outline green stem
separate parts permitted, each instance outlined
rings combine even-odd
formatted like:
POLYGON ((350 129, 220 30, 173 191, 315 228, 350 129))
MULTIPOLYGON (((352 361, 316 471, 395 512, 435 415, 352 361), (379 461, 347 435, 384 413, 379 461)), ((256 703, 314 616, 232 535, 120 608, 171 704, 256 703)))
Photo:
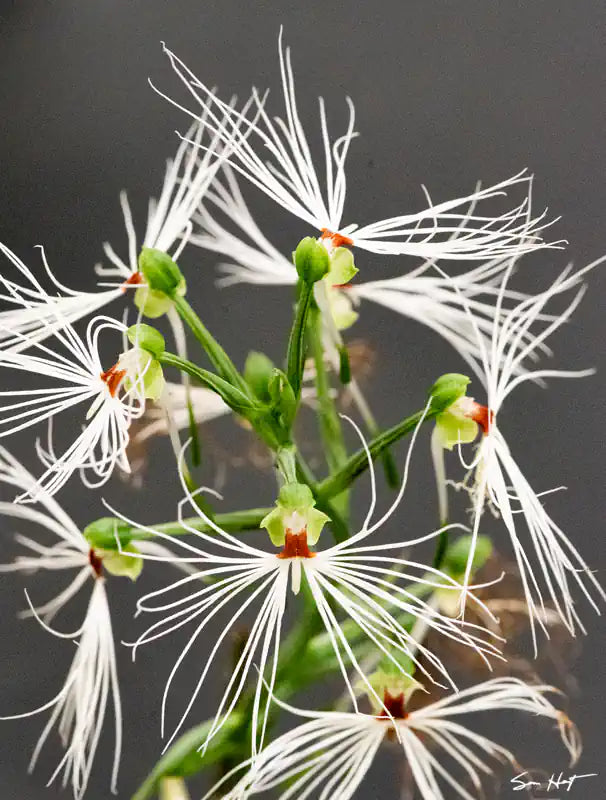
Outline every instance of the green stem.
MULTIPOLYGON (((433 567, 438 570, 441 566, 448 549, 449 538, 448 534, 449 534, 448 530, 443 530, 440 534, 437 541, 433 561, 433 567)), ((448 522, 441 522, 441 525, 446 525, 448 522)))
MULTIPOLYGON (((263 518, 270 512, 272 508, 253 508, 215 515, 214 521, 216 525, 227 532, 232 533, 258 529, 263 518)), ((180 522, 174 521, 150 526, 150 530, 173 535, 186 535, 188 531, 183 528, 180 522)), ((213 534, 214 530, 198 516, 188 518, 183 521, 188 527, 204 533, 213 534)), ((151 538, 152 534, 143 529, 133 528, 130 535, 132 540, 151 538)))
POLYGON ((184 297, 176 295, 174 299, 174 306, 181 317, 191 330, 207 354, 212 364, 224 380, 241 390, 244 394, 248 394, 248 386, 225 351, 204 325, 197 314, 184 297))
MULTIPOLYGON (((345 465, 335 474, 325 479, 316 486, 318 497, 323 500, 333 497, 343 491, 361 474, 369 467, 367 453, 362 449, 350 457, 345 465)), ((368 447, 373 461, 389 447, 400 439, 413 431, 425 415, 424 421, 426 422, 434 418, 442 410, 438 408, 431 408, 427 411, 419 411, 381 434, 369 442, 368 447)))
MULTIPOLYGON (((130 527, 121 520, 112 518, 105 518, 92 523, 85 530, 87 539, 93 547, 110 550, 116 548, 116 535, 124 546, 129 542, 153 539, 155 532, 176 536, 184 536, 190 532, 184 527, 212 535, 216 532, 199 516, 183 519, 183 523, 175 521, 152 525, 147 528, 130 527)), ((253 508, 214 515, 214 521, 217 526, 230 533, 234 533, 259 529, 262 519, 270 512, 272 508, 253 508)))
POLYGON ((347 460, 347 454, 340 419, 331 396, 331 389, 328 374, 325 363, 321 312, 316 308, 311 311, 309 315, 308 331, 314 360, 316 393, 318 404, 318 415, 320 430, 330 472, 334 473, 344 466, 347 460))
POLYGON ((288 343, 287 360, 287 377, 298 402, 300 394, 304 366, 305 335, 307 320, 313 297, 313 285, 300 280, 300 291, 297 303, 296 312, 288 343))

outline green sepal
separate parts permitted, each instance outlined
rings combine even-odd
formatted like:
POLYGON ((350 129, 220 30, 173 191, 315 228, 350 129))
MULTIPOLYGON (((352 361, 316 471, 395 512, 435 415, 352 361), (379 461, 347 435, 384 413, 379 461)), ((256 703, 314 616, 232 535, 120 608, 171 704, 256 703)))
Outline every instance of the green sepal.
MULTIPOLYGON (((406 700, 417 690, 424 687, 414 676, 416 669, 414 661, 410 658, 398 653, 393 654, 394 661, 386 655, 382 658, 375 672, 369 676, 369 683, 379 697, 383 699, 383 692, 388 691, 393 697, 403 693, 406 700)), ((369 697, 373 707, 377 708, 377 702, 374 696, 369 697)))
POLYGON ((137 580, 143 569, 143 559, 134 555, 130 555, 130 553, 139 553, 131 542, 126 553, 121 553, 116 550, 102 551, 96 551, 102 559, 103 568, 112 575, 130 578, 133 582, 137 580))
POLYGON ((156 402, 161 396, 165 386, 165 381, 161 364, 153 358, 149 352, 140 348, 133 348, 120 356, 119 365, 127 369, 127 373, 124 379, 124 386, 128 390, 136 383, 138 387, 142 384, 145 398, 156 402), (131 366, 134 361, 135 374, 133 374, 133 367, 131 366))
POLYGON ((330 256, 330 269, 325 279, 332 286, 341 286, 349 283, 359 271, 354 264, 354 256, 352 251, 345 247, 337 247, 330 256))
POLYGON ((165 340, 162 334, 154 328, 144 323, 139 323, 128 328, 127 332, 127 336, 132 345, 148 352, 157 360, 165 351, 165 340))
POLYGON ((459 443, 466 444, 473 442, 477 436, 478 430, 478 426, 476 422, 459 414, 454 414, 447 410, 436 416, 436 426, 440 440, 441 445, 444 449, 451 450, 459 443))
POLYGON ((331 267, 331 261, 327 250, 322 243, 313 237, 304 237, 299 243, 293 255, 293 260, 299 277, 307 284, 312 284, 321 279, 328 273, 331 267))
POLYGON ((185 280, 176 262, 166 253, 158 249, 143 247, 138 260, 139 269, 145 279, 146 283, 150 290, 172 297, 177 293, 184 294, 185 280))
POLYGON ((118 549, 117 538, 119 539, 120 545, 123 549, 130 542, 131 534, 131 528, 129 524, 118 518, 112 517, 102 517, 86 526, 82 532, 85 539, 94 550, 100 550, 109 551, 118 549))
POLYGON ((164 293, 153 290, 146 286, 141 286, 135 291, 134 298, 135 305, 143 315, 151 319, 159 318, 168 312, 173 303, 172 299, 164 293))
POLYGON ((248 355, 245 363, 244 372, 244 378, 253 391, 256 397, 263 402, 269 403, 271 399, 269 388, 269 384, 275 369, 273 362, 263 353, 256 351, 251 351, 248 355))
POLYGON ((261 520, 260 527, 266 529, 273 544, 277 547, 283 546, 285 542, 285 533, 294 515, 299 518, 307 533, 307 540, 309 545, 316 545, 325 524, 330 521, 330 517, 315 508, 315 502, 311 490, 305 484, 289 483, 281 487, 275 508, 261 520))
POLYGON ((446 410, 457 400, 466 394, 467 388, 470 382, 470 378, 462 374, 456 373, 447 373, 438 378, 437 380, 429 390, 428 394, 432 399, 432 409, 440 412, 446 410))
POLYGON ((357 320, 359 316, 358 312, 354 310, 353 304, 351 299, 343 290, 333 287, 327 287, 327 296, 330 312, 337 330, 341 331, 346 330, 352 326, 357 320))

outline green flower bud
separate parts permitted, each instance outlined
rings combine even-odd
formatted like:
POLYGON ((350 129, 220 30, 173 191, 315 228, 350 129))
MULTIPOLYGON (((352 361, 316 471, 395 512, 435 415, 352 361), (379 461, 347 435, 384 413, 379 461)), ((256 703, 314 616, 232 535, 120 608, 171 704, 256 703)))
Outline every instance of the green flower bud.
POLYGON ((458 399, 466 394, 467 387, 471 381, 467 376, 457 373, 448 373, 443 375, 433 384, 428 393, 432 400, 432 408, 439 411, 443 411, 449 408, 458 399))
MULTIPOLYGON (((442 569, 452 577, 456 579, 460 576, 464 575, 467 565, 472 537, 471 535, 465 535, 458 538, 453 544, 449 546, 442 564, 442 569)), ((477 540, 473 559, 472 568, 475 572, 485 565, 492 553, 493 548, 490 538, 486 536, 479 536, 477 540)))
POLYGON ((268 391, 271 403, 282 418, 282 422, 285 427, 289 429, 293 421, 297 408, 297 402, 294 392, 286 375, 279 369, 273 368, 271 377, 268 383, 268 391))
POLYGON ((325 246, 313 237, 305 237, 298 245, 293 255, 294 263, 300 278, 307 284, 312 284, 321 279, 329 272, 330 266, 330 258, 325 246))
MULTIPOLYGON (((460 584, 464 579, 472 538, 470 534, 461 537, 452 545, 448 549, 441 566, 442 570, 460 584)), ((446 586, 442 589, 436 589, 434 593, 439 602, 439 608, 442 613, 453 618, 458 616, 461 610, 460 601, 461 596, 460 591, 455 588, 448 588, 446 586)), ((492 542, 487 536, 479 536, 477 540, 472 563, 472 574, 476 573, 488 560, 492 552, 492 542)))
POLYGON ((256 397, 263 402, 269 403, 271 399, 269 388, 269 384, 274 372, 275 367, 271 360, 264 354, 256 351, 251 351, 247 357, 244 370, 244 377, 246 381, 252 389, 256 397))
POLYGON ((165 352, 165 340, 162 334, 154 328, 144 323, 140 323, 130 327, 127 331, 127 335, 129 340, 134 346, 146 351, 152 355, 156 360, 165 352))
POLYGON ((183 276, 178 266, 170 256, 162 251, 156 249, 143 247, 138 260, 139 269, 143 276, 149 289, 173 297, 185 283, 183 276))
POLYGON ((277 547, 284 546, 287 528, 296 534, 306 529, 308 545, 316 544, 324 526, 330 519, 327 515, 315 508, 315 502, 311 491, 307 485, 296 483, 287 483, 280 490, 276 506, 261 522, 260 527, 265 528, 268 532, 273 544, 277 547))

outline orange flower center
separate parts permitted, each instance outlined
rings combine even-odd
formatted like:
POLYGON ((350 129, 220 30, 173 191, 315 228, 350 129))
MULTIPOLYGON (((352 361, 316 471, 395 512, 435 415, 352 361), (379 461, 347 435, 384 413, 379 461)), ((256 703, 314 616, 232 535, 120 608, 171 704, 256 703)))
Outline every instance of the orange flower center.
POLYGON ((329 239, 335 248, 340 247, 354 247, 354 242, 351 238, 338 233, 331 232, 328 228, 322 228, 322 232, 321 239, 329 239))
POLYGON ((377 719, 390 719, 389 715, 394 719, 405 719, 408 715, 405 709, 405 702, 404 691, 397 695, 393 695, 386 689, 384 689, 383 705, 385 710, 390 714, 384 713, 378 716, 377 719))
POLYGON ((96 553, 93 548, 90 548, 88 557, 91 567, 97 578, 102 576, 102 560, 96 553))
POLYGON ((142 284, 144 279, 142 274, 138 271, 130 275, 130 276, 122 285, 122 291, 125 291, 128 286, 134 286, 142 284))
POLYGON ((283 549, 278 555, 278 558, 284 559, 291 558, 313 558, 316 554, 310 551, 307 540, 307 533, 306 529, 298 533, 294 533, 288 528, 285 535, 285 541, 283 549))
POLYGON ((488 434, 490 428, 494 423, 494 412, 488 409, 488 407, 474 402, 471 410, 464 415, 466 416, 474 421, 481 427, 484 434, 488 434))
POLYGON ((115 397, 121 383, 126 374, 126 370, 117 368, 116 364, 108 370, 100 375, 101 379, 108 387, 111 397, 115 397))

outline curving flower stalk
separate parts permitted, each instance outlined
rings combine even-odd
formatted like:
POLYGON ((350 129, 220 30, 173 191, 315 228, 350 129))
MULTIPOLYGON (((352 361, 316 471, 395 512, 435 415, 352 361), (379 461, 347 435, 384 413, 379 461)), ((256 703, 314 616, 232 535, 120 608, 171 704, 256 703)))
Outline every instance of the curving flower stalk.
POLYGON ((527 200, 500 215, 486 216, 473 213, 473 207, 478 201, 506 194, 507 189, 527 183, 528 177, 521 173, 486 189, 478 189, 464 197, 434 205, 425 189, 427 207, 420 212, 404 214, 362 226, 342 223, 346 191, 345 163, 354 132, 354 105, 347 97, 350 116, 346 132, 332 142, 328 130, 324 101, 320 98, 320 123, 324 152, 323 176, 316 168, 298 112, 289 48, 283 49, 280 32, 279 55, 286 118, 270 117, 265 110, 265 99, 253 88, 252 105, 255 113, 252 119, 218 98, 216 94, 197 78, 173 52, 164 47, 173 68, 201 111, 192 111, 159 91, 163 97, 195 120, 201 120, 229 151, 228 161, 234 169, 283 208, 317 230, 329 251, 344 245, 356 247, 374 253, 448 259, 487 259, 501 256, 519 248, 530 251, 543 246, 540 235, 546 224, 544 214, 533 220, 531 229, 525 224, 527 200))
POLYGON ((487 630, 443 615, 418 595, 420 586, 461 592, 462 585, 438 570, 399 557, 402 548, 437 536, 439 531, 411 540, 389 544, 373 543, 373 536, 394 514, 404 494, 417 427, 408 452, 402 485, 394 503, 380 519, 372 522, 376 502, 375 479, 371 466, 372 502, 361 530, 346 541, 323 550, 311 550, 319 534, 317 517, 325 516, 314 510, 308 519, 295 512, 285 522, 282 551, 273 552, 254 547, 222 530, 199 507, 183 482, 186 496, 179 506, 179 519, 184 528, 196 538, 191 542, 155 531, 149 531, 178 548, 185 554, 176 562, 195 565, 195 573, 140 598, 137 609, 160 616, 133 644, 133 658, 138 648, 188 626, 194 627, 169 676, 162 700, 162 733, 164 737, 168 693, 188 654, 199 644, 210 624, 224 611, 229 617, 205 660, 191 698, 166 746, 175 738, 205 684, 220 647, 249 611, 257 608, 252 628, 225 689, 204 747, 223 725, 241 695, 253 663, 259 667, 252 714, 253 751, 263 740, 268 708, 261 712, 262 684, 267 671, 270 690, 276 678, 283 619, 289 590, 298 595, 304 577, 355 707, 357 703, 355 690, 347 672, 347 665, 381 704, 363 671, 342 626, 343 619, 352 620, 363 637, 373 644, 398 670, 407 671, 397 657, 410 659, 433 683, 441 679, 454 686, 443 662, 422 643, 415 641, 401 620, 403 614, 425 620, 426 626, 475 651, 489 665, 488 656, 498 656, 497 646, 483 637, 487 630), (184 519, 183 507, 188 503, 213 532, 210 536, 191 527, 184 519))
POLYGON ((0 368, 17 374, 34 376, 38 385, 30 389, 4 390, 0 392, 0 439, 47 421, 49 425, 47 446, 36 443, 37 453, 46 469, 36 484, 18 497, 17 502, 35 501, 40 490, 54 495, 76 470, 81 470, 84 483, 89 487, 101 485, 107 481, 116 465, 126 471, 130 470, 126 454, 130 422, 144 413, 145 399, 162 380, 148 354, 136 347, 124 351, 108 370, 102 364, 99 352, 100 339, 108 330, 124 335, 127 329, 124 325, 108 317, 95 317, 88 324, 85 337, 81 338, 69 322, 54 308, 56 323, 49 323, 55 347, 37 341, 25 351, 0 351, 0 368), (83 429, 70 446, 60 454, 56 454, 53 443, 52 420, 66 410, 73 413, 82 402, 89 406, 82 418, 83 429))
MULTIPOLYGON (((545 685, 532 686, 514 678, 498 678, 480 684, 415 710, 407 711, 405 693, 393 696, 385 689, 385 701, 393 711, 392 719, 378 710, 374 716, 370 714, 302 711, 279 701, 279 705, 306 721, 275 740, 256 757, 238 767, 226 777, 231 779, 238 770, 247 769, 246 773, 231 791, 221 795, 226 800, 245 800, 284 785, 282 800, 302 800, 313 797, 318 800, 349 800, 360 786, 378 751, 386 741, 401 747, 420 796, 425 800, 443 800, 447 797, 459 797, 468 800, 483 796, 482 779, 494 772, 494 761, 505 761, 517 767, 515 754, 493 740, 474 731, 467 720, 468 716, 484 712, 517 711, 555 721, 573 764, 579 758, 581 747, 578 732, 566 715, 552 704, 546 695, 557 690, 545 685), (470 784, 475 788, 473 795, 466 787, 470 784)), ((215 796, 225 782, 224 778, 202 800, 215 796)))

